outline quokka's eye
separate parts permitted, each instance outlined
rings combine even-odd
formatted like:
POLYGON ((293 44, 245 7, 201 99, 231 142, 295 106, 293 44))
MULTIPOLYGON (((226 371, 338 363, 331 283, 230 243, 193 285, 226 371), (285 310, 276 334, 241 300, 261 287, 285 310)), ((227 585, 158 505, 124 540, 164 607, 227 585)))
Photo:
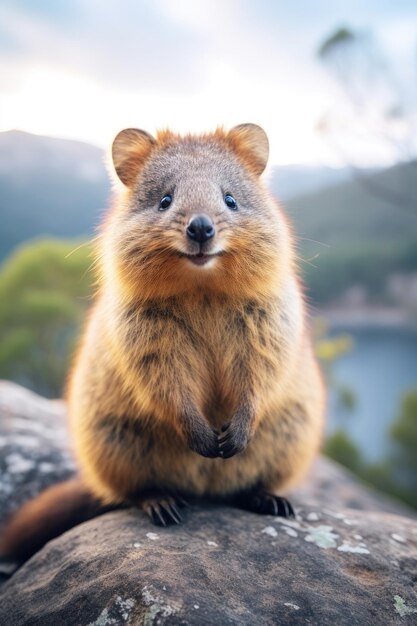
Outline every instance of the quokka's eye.
POLYGON ((232 209, 233 210, 237 210, 237 207, 238 209, 237 203, 233 196, 230 194, 226 194, 224 197, 224 201, 228 208, 232 209))
POLYGON ((166 194, 161 200, 159 204, 159 209, 160 211, 164 211, 169 207, 172 202, 172 198, 173 199, 171 194, 166 194))

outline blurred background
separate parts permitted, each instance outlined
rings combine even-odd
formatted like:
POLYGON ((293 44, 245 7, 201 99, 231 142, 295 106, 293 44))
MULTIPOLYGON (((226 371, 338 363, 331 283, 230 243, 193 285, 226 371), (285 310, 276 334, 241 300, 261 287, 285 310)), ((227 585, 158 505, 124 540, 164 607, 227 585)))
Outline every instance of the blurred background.
POLYGON ((365 480, 417 507, 417 6, 414 0, 285 1, 263 0, 127 0, 120 2, 101 0, 1 0, 0 13, 0 377, 13 380, 48 397, 60 397, 69 363, 92 294, 91 241, 110 201, 111 185, 106 166, 106 150, 118 130, 131 125, 152 132, 166 125, 177 131, 204 131, 245 122, 261 124, 270 136, 271 156, 266 181, 295 224, 300 263, 312 314, 316 345, 330 389, 325 451, 365 480))

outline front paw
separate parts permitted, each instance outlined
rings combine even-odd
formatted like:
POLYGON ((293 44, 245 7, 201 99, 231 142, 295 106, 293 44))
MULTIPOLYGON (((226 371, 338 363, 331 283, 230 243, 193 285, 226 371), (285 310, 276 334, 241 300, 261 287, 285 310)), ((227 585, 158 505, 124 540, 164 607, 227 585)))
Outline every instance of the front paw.
POLYGON ((218 447, 220 456, 225 459, 233 456, 244 451, 246 448, 250 440, 250 436, 248 430, 241 424, 232 421, 232 422, 222 428, 222 433, 218 435, 218 447))
POLYGON ((208 427, 204 428, 197 428, 187 436, 187 442, 190 449, 204 457, 211 458, 215 458, 220 456, 217 438, 217 434, 208 427))

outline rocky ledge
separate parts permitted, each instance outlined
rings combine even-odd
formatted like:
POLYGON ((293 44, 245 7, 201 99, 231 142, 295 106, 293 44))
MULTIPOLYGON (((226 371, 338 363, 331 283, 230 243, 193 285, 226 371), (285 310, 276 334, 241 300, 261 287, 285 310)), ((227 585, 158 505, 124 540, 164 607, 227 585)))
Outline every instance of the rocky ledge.
MULTIPOLYGON (((188 508, 184 525, 163 529, 152 526, 142 513, 134 509, 111 512, 74 528, 46 546, 0 587, 0 623, 9 626, 85 626, 174 624, 217 625, 364 625, 417 624, 417 522, 406 508, 360 486, 347 472, 325 459, 319 459, 307 483, 291 495, 297 512, 296 520, 254 515, 226 507, 209 505, 188 508)), ((60 402, 47 401, 11 383, 0 383, 0 521, 22 501, 46 486, 71 474, 74 470, 65 427, 65 406, 60 402)), ((8 564, 3 564, 4 579, 8 564)))

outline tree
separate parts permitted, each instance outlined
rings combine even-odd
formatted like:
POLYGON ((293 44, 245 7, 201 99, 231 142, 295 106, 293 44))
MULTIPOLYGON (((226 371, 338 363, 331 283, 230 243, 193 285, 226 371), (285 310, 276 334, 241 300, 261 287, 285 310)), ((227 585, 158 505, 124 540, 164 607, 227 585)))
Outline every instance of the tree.
MULTIPOLYGON (((401 73, 378 45, 371 32, 359 32, 345 26, 337 29, 326 38, 319 47, 317 55, 336 82, 343 96, 334 108, 324 113, 318 124, 318 129, 330 142, 344 162, 351 166, 357 180, 372 194, 394 204, 400 209, 415 212, 415 195, 406 188, 393 188, 360 173, 357 156, 359 153, 370 160, 369 145, 374 155, 378 151, 386 160, 406 162, 416 167, 417 143, 417 128, 415 122, 416 94, 414 87, 401 77, 401 73)), ((413 51, 410 50, 410 65, 413 51)))
POLYGON ((359 450, 344 431, 338 431, 328 438, 324 447, 324 453, 345 466, 356 474, 366 483, 403 501, 417 510, 417 389, 406 393, 402 399, 399 415, 394 422, 391 429, 391 438, 394 444, 394 449, 385 459, 378 463, 367 464, 362 458, 359 450))
POLYGON ((411 390, 402 397, 400 412, 391 429, 391 437, 394 443, 394 457, 395 463, 402 478, 407 484, 417 495, 417 390, 411 390))
POLYGON ((89 247, 84 245, 77 247, 77 242, 45 240, 29 243, 17 249, 4 263, 0 272, 0 377, 12 379, 49 397, 56 397, 61 395, 71 353, 90 299, 91 285, 89 247))
POLYGON ((338 430, 327 439, 324 448, 324 453, 329 457, 345 466, 353 472, 358 473, 361 471, 363 465, 361 455, 359 450, 344 431, 338 430))
POLYGON ((331 386, 336 393, 340 404, 346 411, 351 411, 355 406, 356 402, 356 398, 353 390, 343 384, 334 377, 332 364, 335 360, 353 348, 353 339, 348 335, 344 334, 333 337, 327 337, 328 326, 327 322, 322 318, 316 318, 313 328, 315 341, 315 351, 316 355, 320 361, 326 377, 327 384, 331 386))

